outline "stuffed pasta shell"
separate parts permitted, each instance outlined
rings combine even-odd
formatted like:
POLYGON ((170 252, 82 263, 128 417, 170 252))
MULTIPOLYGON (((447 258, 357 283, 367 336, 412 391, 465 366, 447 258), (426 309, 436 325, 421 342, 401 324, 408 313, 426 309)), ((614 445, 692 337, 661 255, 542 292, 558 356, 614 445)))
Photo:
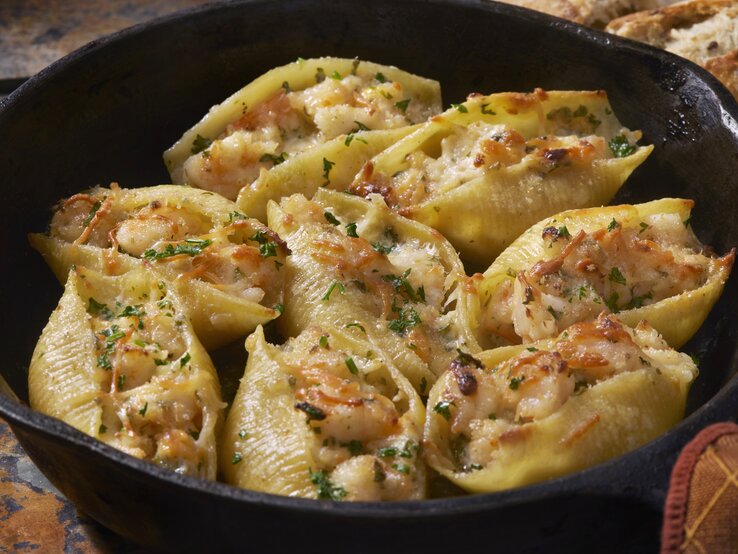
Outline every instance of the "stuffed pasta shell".
POLYGON ((475 340, 465 324, 467 303, 457 301, 462 292, 459 286, 465 279, 463 269, 454 249, 440 234, 425 226, 397 215, 390 210, 378 194, 368 200, 347 194, 321 189, 311 202, 297 194, 269 207, 269 225, 284 237, 291 252, 284 269, 286 281, 284 311, 279 323, 285 335, 295 336, 315 322, 342 328, 358 324, 366 335, 390 356, 423 396, 445 367, 457 348, 478 351, 475 340))
POLYGON ((468 100, 431 119, 419 129, 370 160, 356 177, 349 190, 357 194, 381 193, 391 207, 402 214, 439 230, 460 252, 464 260, 476 265, 487 264, 530 225, 561 210, 605 204, 611 199, 634 169, 647 158, 653 147, 636 146, 641 134, 623 127, 612 112, 605 92, 546 92, 538 89, 532 94, 507 93, 469 96, 468 100))
POLYGON ((266 343, 261 327, 247 339, 248 361, 240 386, 227 418, 221 450, 221 470, 227 482, 245 488, 276 494, 322 499, 375 501, 420 499, 425 497, 425 472, 419 453, 425 409, 417 393, 389 359, 376 352, 357 329, 340 330, 327 327, 311 327, 282 346, 266 343))
POLYGON ((104 442, 135 457, 147 460, 182 474, 215 479, 217 470, 216 433, 223 406, 218 380, 209 357, 195 335, 181 300, 166 283, 140 268, 121 276, 107 277, 81 266, 70 271, 63 296, 38 341, 29 369, 29 396, 31 407, 59 419, 104 442))
POLYGON ((288 159, 269 170, 260 172, 259 176, 252 184, 241 189, 236 202, 240 211, 265 223, 267 205, 270 200, 278 201, 282 198, 298 193, 311 198, 320 187, 343 191, 349 186, 357 173, 368 160, 419 127, 417 125, 393 129, 374 131, 358 131, 341 136, 294 157, 288 159))
POLYGON ((573 323, 594 318, 602 311, 618 312, 620 320, 632 326, 645 319, 675 348, 680 347, 696 332, 719 297, 732 268, 735 250, 722 257, 715 256, 693 233, 690 223, 691 200, 663 199, 638 205, 626 205, 567 211, 542 221, 532 227, 502 253, 485 273, 471 277, 470 287, 477 292, 464 298, 477 305, 470 310, 480 343, 486 347, 551 338, 573 323))
POLYGON ((188 184, 216 192, 230 199, 236 199, 240 189, 253 183, 261 172, 272 168, 284 161, 332 139, 364 130, 392 129, 422 122, 440 111, 440 88, 437 82, 410 74, 393 67, 356 60, 326 57, 298 61, 269 71, 211 109, 207 115, 163 155, 173 181, 178 184, 188 184))
POLYGON ((87 193, 77 194, 61 202, 52 218, 48 235, 30 235, 30 242, 44 257, 62 283, 72 265, 86 266, 115 276, 137 267, 147 267, 173 283, 181 294, 187 297, 187 308, 199 337, 208 348, 213 348, 245 335, 257 326, 277 317, 282 295, 282 275, 279 270, 284 262, 286 251, 283 243, 276 234, 256 220, 247 218, 237 210, 235 204, 210 192, 174 185, 167 185, 138 189, 120 189, 115 183, 109 188, 97 188, 87 193))
POLYGON ((537 342, 528 347, 512 346, 484 352, 475 357, 464 355, 457 358, 432 389, 429 397, 423 445, 424 458, 430 466, 459 486, 470 492, 489 492, 531 484, 586 468, 636 448, 666 431, 683 417, 688 388, 698 372, 690 356, 672 351, 655 330, 643 321, 634 329, 627 328, 611 314, 601 314, 596 320, 573 325, 556 338, 537 342))

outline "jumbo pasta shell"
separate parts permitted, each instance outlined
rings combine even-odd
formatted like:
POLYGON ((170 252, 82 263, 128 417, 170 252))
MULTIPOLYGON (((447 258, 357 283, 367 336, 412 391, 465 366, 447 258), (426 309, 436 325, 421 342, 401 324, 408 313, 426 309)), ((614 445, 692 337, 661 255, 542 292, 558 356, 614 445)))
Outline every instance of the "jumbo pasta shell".
POLYGON ((391 206, 404 215, 441 231, 468 262, 474 265, 486 265, 521 233, 536 221, 565 209, 606 204, 611 199, 635 168, 648 157, 653 147, 637 147, 633 144, 641 135, 623 128, 611 110, 605 92, 537 91, 531 94, 502 93, 486 96, 476 95, 425 123, 422 127, 374 157, 356 177, 350 190, 358 194, 381 192, 391 206))
POLYGON ((274 307, 282 302, 282 281, 279 269, 284 262, 285 250, 281 240, 262 224, 241 214, 235 204, 211 192, 174 185, 162 185, 139 189, 99 188, 66 201, 53 217, 50 234, 33 234, 28 237, 32 246, 39 251, 62 283, 73 265, 90 268, 111 275, 119 275, 138 267, 150 269, 174 284, 181 295, 188 298, 187 308, 199 337, 208 348, 215 348, 245 335, 259 325, 275 318, 280 314, 274 307), (80 221, 88 203, 92 206, 88 224, 80 221), (86 207, 81 213, 74 213, 80 201, 86 207))
POLYGON ((223 405, 215 370, 206 352, 194 334, 179 297, 163 283, 139 268, 117 277, 107 277, 86 268, 78 267, 70 272, 64 294, 36 346, 29 369, 29 396, 31 407, 66 422, 91 436, 132 455, 189 475, 215 479, 217 466, 215 438, 223 405))
MULTIPOLYGON (((504 251, 483 275, 471 277, 469 289, 477 292, 464 298, 470 304, 469 312, 475 314, 473 322, 479 342, 488 346, 498 344, 493 335, 493 325, 487 317, 499 304, 499 297, 515 286, 516 276, 523 270, 528 275, 537 267, 554 262, 560 250, 544 235, 554 236, 564 228, 574 243, 580 231, 590 237, 603 237, 605 241, 615 234, 631 237, 630 250, 614 251, 611 258, 597 261, 600 281, 612 290, 618 288, 621 293, 612 303, 611 292, 594 301, 600 305, 581 317, 593 317, 601 310, 617 311, 620 319, 629 326, 646 319, 675 348, 679 348, 696 332, 719 297, 730 273, 735 255, 733 250, 720 259, 701 252, 705 249, 694 235, 689 224, 693 201, 678 199, 662 199, 638 205, 625 205, 566 211, 541 221, 529 229, 504 251), (671 287, 670 292, 654 297, 651 290, 632 293, 642 283, 656 283, 656 287, 671 287), (634 271, 642 271, 644 281, 640 281, 637 273, 627 279, 618 267, 635 264, 634 271), (622 302, 622 291, 614 283, 619 283, 631 289, 632 297, 630 302, 622 302), (689 278, 694 267, 698 267, 698 277, 689 278), (684 287, 679 280, 679 272, 685 273, 684 287), (635 261, 640 255, 645 256, 639 266, 635 261), (648 276, 655 270, 659 273, 654 277, 648 276), (649 251, 654 251, 653 258, 648 257, 649 251)), ((587 300, 593 292, 577 289, 573 280, 571 286, 564 280, 561 302, 555 306, 550 299, 548 308, 563 321, 567 319, 567 307, 576 305, 584 293, 587 300)), ((535 296, 527 309, 546 303, 535 296)), ((512 342, 521 341, 514 334, 506 339, 512 342)), ((579 259, 576 252, 570 255, 573 263, 579 259)), ((587 285, 592 291, 597 287, 587 285)))
MULTIPOLYGON (((469 492, 492 492, 527 485, 562 476, 600 463, 634 449, 667 431, 683 417, 688 389, 697 372, 689 356, 672 351, 646 324, 629 332, 640 349, 643 357, 640 369, 620 373, 601 381, 568 398, 563 405, 545 417, 528 421, 508 421, 504 430, 493 438, 488 463, 459 468, 459 449, 476 447, 474 442, 460 441, 454 426, 457 415, 456 408, 448 395, 455 385, 456 376, 450 371, 439 379, 429 395, 424 444, 425 459, 432 468, 469 492), (430 408, 444 406, 448 411, 430 408)), ((486 351, 476 356, 485 367, 479 371, 488 372, 510 360, 524 358, 533 347, 538 352, 555 351, 566 334, 557 339, 537 342, 531 347, 515 346, 486 351)), ((493 423, 477 420, 470 426, 484 426, 493 423)), ((471 401, 480 405, 484 402, 481 397, 471 401)))
POLYGON ((164 153, 164 159, 173 181, 213 190, 234 200, 240 189, 252 183, 262 170, 273 168, 283 161, 324 142, 355 131, 369 129, 387 129, 419 123, 440 111, 440 87, 437 82, 410 74, 396 68, 363 61, 338 58, 318 58, 298 61, 270 71, 250 83, 210 110, 201 121, 183 135, 177 143, 164 153))
POLYGON ((225 425, 221 447, 221 470, 227 482, 244 488, 283 495, 340 500, 418 499, 425 497, 425 472, 417 452, 424 416, 423 404, 410 384, 390 362, 377 356, 367 357, 372 345, 355 333, 326 327, 313 327, 280 347, 266 343, 261 327, 247 339, 248 360, 245 372, 225 425), (324 405, 303 396, 305 386, 313 390, 333 390, 324 405), (391 403, 387 396, 375 397, 380 380, 385 390, 393 391, 391 403), (380 405, 389 411, 383 424, 379 413, 370 408, 380 405), (330 389, 331 379, 337 379, 341 387, 330 389), (357 395, 367 396, 368 401, 360 401, 357 395), (354 423, 341 425, 342 418, 354 423), (351 410, 364 414, 360 419, 351 410), (372 420, 372 416, 380 417, 380 423, 372 420))
POLYGON ((297 156, 290 158, 267 171, 262 172, 253 183, 241 189, 236 202, 239 208, 244 213, 263 222, 267 220, 267 205, 270 200, 278 202, 282 198, 298 192, 310 199, 321 186, 341 191, 347 187, 367 160, 409 134, 419 126, 415 125, 396 129, 369 131, 359 131, 354 134, 340 136, 323 144, 312 148, 297 156))
POLYGON ((358 324, 375 346, 386 352, 422 395, 427 393, 428 387, 444 369, 456 347, 477 352, 478 346, 466 326, 466 304, 455 302, 460 294, 459 285, 464 279, 463 268, 452 246, 439 234, 426 226, 401 217, 390 210, 378 195, 368 200, 322 188, 310 202, 298 195, 283 200, 281 205, 269 204, 269 223, 286 241, 291 251, 284 269, 286 282, 284 312, 278 323, 286 336, 294 336, 315 323, 342 328, 358 324))

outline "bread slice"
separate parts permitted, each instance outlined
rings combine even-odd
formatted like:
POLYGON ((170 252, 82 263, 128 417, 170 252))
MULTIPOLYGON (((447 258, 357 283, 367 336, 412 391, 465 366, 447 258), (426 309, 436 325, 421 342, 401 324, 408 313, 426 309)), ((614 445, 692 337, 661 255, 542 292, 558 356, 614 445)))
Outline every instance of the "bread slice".
POLYGON ((640 10, 646 10, 658 8, 664 2, 657 0, 499 0, 505 3, 536 10, 592 27, 602 28, 610 21, 621 16, 640 10))
POLYGON ((724 83, 734 96, 738 97, 738 0, 691 0, 656 10, 633 13, 610 22, 606 28, 609 32, 656 46, 689 59, 704 67, 724 83))

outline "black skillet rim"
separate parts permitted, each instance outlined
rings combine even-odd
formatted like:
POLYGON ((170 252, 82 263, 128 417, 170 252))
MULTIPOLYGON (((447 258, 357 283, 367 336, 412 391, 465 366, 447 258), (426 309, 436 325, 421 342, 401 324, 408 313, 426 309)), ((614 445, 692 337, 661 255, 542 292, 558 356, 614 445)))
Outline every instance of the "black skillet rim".
MULTIPOLYGON (((377 519, 431 517, 495 509, 553 497, 566 493, 583 494, 602 494, 615 497, 628 494, 606 484, 613 480, 617 486, 617 476, 630 466, 654 454, 677 452, 694 434, 696 429, 720 418, 734 417, 738 409, 738 375, 733 375, 714 396, 665 434, 634 450, 606 462, 570 475, 513 490, 430 500, 397 502, 388 504, 365 502, 341 503, 279 496, 242 489, 219 482, 210 482, 180 475, 127 455, 89 436, 59 420, 36 411, 4 394, 0 394, 0 414, 11 426, 30 430, 98 454, 137 473, 213 496, 247 503, 341 518, 365 517, 377 519)), ((479 9, 525 19, 533 26, 546 26, 604 47, 617 48, 678 66, 697 76, 716 96, 722 112, 724 125, 731 128, 738 143, 738 105, 732 96, 715 77, 694 63, 659 49, 589 28, 561 19, 515 6, 482 0, 402 0, 406 3, 449 5, 465 9, 479 9)), ((201 13, 225 9, 240 9, 244 6, 276 3, 280 0, 244 0, 235 2, 223 0, 184 10, 145 22, 90 42, 47 67, 28 80, 0 102, 0 120, 27 91, 32 92, 71 64, 83 63, 86 56, 93 54, 110 43, 131 39, 142 33, 156 32, 156 27, 173 24, 176 20, 194 18, 201 13)), ((657 508, 660 498, 650 499, 636 497, 657 508)), ((738 350, 733 354, 732 367, 738 366, 738 350)))

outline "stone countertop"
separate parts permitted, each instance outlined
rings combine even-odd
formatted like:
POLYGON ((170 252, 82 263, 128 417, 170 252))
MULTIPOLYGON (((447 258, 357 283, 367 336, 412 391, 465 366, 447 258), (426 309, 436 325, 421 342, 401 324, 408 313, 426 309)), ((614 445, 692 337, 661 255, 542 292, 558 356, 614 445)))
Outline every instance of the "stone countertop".
POLYGON ((3 0, 0 3, 0 93, 8 94, 18 84, 66 54, 97 38, 165 14, 206 3, 201 0, 3 0))
MULTIPOLYGON (((95 39, 159 16, 206 3, 201 0, 0 0, 0 98, 8 94, 26 79, 61 57, 95 39)), ((117 536, 81 513, 48 482, 24 452, 7 424, 0 418, 0 552, 76 552, 95 553, 102 552, 131 553, 145 550, 117 536)))

